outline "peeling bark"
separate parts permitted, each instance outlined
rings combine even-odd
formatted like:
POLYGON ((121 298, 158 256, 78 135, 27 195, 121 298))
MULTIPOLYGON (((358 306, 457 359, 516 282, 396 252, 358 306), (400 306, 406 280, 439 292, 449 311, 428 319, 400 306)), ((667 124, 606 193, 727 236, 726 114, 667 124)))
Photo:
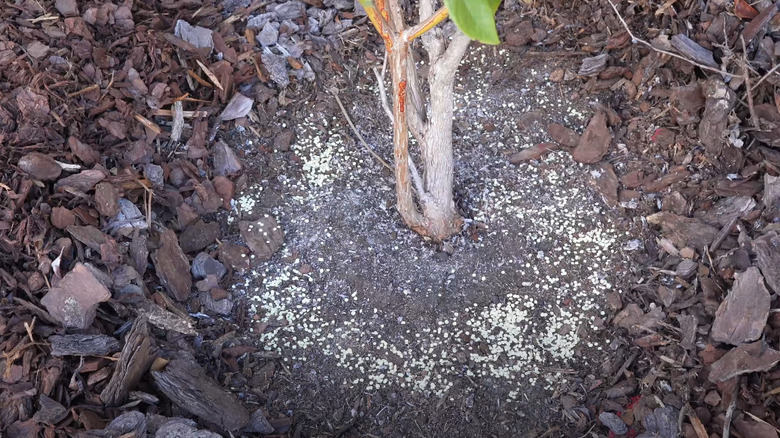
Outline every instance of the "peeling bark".
MULTIPOLYGON (((433 29, 423 34, 422 39, 429 58, 430 72, 428 79, 430 90, 429 104, 430 112, 427 118, 409 43, 402 10, 398 0, 376 1, 376 9, 367 11, 385 41, 385 45, 388 52, 393 83, 394 149, 397 207, 405 223, 416 232, 439 242, 459 232, 462 220, 456 210, 453 195, 454 160, 452 146, 452 137, 454 81, 457 69, 468 47, 470 39, 458 30, 447 46, 445 36, 441 29, 433 29), (409 133, 410 129, 420 143, 423 175, 419 176, 409 155, 409 133)), ((431 17, 438 12, 434 10, 435 4, 434 0, 420 0, 419 17, 431 17)))

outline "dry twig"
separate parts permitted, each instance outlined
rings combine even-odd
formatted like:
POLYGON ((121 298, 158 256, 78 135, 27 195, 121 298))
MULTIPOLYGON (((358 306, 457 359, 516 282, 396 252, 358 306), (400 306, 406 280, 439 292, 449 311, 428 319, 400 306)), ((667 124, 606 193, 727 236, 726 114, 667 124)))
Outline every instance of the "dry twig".
POLYGON ((630 29, 628 25, 622 16, 618 11, 612 0, 609 0, 609 3, 615 13, 634 42, 638 42, 659 53, 682 60, 698 67, 704 70, 719 73, 725 76, 732 77, 736 75, 723 70, 702 64, 678 54, 658 48, 647 41, 637 37, 630 29))
POLYGON ((748 107, 750 115, 751 120, 750 120, 753 127, 759 129, 758 120, 756 115, 755 110, 752 92, 753 88, 751 87, 749 71, 748 64, 746 57, 747 50, 746 49, 746 45, 743 37, 740 36, 743 51, 742 56, 743 79, 745 83, 746 89, 748 107))
POLYGON ((387 168, 392 171, 394 169, 387 162, 374 151, 370 147, 362 135, 357 129, 340 99, 338 95, 338 91, 334 88, 330 88, 328 91, 335 97, 337 103, 345 117, 349 125, 354 133, 358 138, 369 153, 377 159, 381 164, 387 168))

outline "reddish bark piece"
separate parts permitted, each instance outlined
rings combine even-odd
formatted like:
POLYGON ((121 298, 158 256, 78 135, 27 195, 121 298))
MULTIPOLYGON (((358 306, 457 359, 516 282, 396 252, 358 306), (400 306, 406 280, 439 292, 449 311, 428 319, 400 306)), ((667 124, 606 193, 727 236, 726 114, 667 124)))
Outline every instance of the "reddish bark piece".
POLYGON ((672 88, 670 97, 671 113, 675 118, 678 125, 685 125, 696 122, 700 119, 700 113, 705 104, 705 99, 701 86, 697 81, 688 85, 679 87, 672 88))
POLYGON ((41 299, 41 303, 49 312, 53 318, 60 322, 63 326, 84 329, 88 328, 94 320, 98 304, 106 301, 112 296, 108 290, 90 271, 85 265, 78 263, 60 282, 58 286, 53 288, 41 299))
POLYGON ((227 178, 223 176, 217 176, 213 178, 212 183, 217 194, 221 197, 223 202, 222 207, 226 210, 231 210, 230 202, 233 198, 235 191, 235 187, 234 183, 227 178))
POLYGON ((68 176, 57 181, 55 185, 55 189, 61 189, 65 187, 69 187, 74 188, 82 192, 89 192, 94 186, 105 178, 105 174, 99 170, 85 170, 80 173, 68 176))
POLYGON ((88 145, 83 143, 76 138, 72 136, 68 138, 67 143, 72 153, 77 157, 85 164, 89 165, 98 162, 100 158, 100 154, 88 145))
POLYGON ((55 0, 55 7, 62 15, 67 17, 70 16, 74 16, 78 15, 78 6, 76 0, 55 0))
POLYGON ((733 423, 736 429, 742 436, 754 438, 778 438, 778 433, 774 426, 773 426, 767 422, 761 422, 757 421, 741 415, 735 418, 733 423))
POLYGON ((675 183, 685 180, 691 173, 683 166, 677 166, 669 171, 667 174, 653 182, 645 185, 644 190, 645 193, 652 193, 661 191, 675 183))
POLYGON ((111 183, 102 182, 95 186, 95 202, 97 210, 98 210, 102 216, 112 217, 116 216, 119 211, 119 206, 118 201, 119 197, 116 189, 111 183))
POLYGON ((284 236, 283 232, 276 222, 274 218, 270 216, 266 216, 254 222, 244 221, 240 221, 239 226, 240 232, 242 237, 255 254, 256 259, 261 262, 269 260, 274 253, 282 246, 284 240, 284 236))
POLYGON ((618 204, 618 179, 612 166, 607 163, 603 163, 591 173, 592 179, 592 183, 602 196, 606 204, 610 207, 616 207, 618 204))
POLYGON ((742 19, 746 19, 751 20, 758 16, 759 12, 748 3, 744 0, 735 0, 734 5, 734 14, 738 17, 742 19))
POLYGON ((533 40, 534 32, 533 26, 530 20, 525 20, 512 28, 507 34, 504 39, 505 39, 506 44, 517 47, 526 45, 533 40))
POLYGON ((288 151, 292 142, 294 139, 295 135, 293 130, 287 129, 289 130, 284 130, 275 136, 273 144, 275 150, 282 151, 288 151))
POLYGON ((60 176, 62 169, 52 157, 38 152, 32 152, 22 157, 18 163, 18 167, 23 171, 35 179, 43 181, 50 181, 55 180, 60 176))
POLYGON ((190 265, 186 256, 180 247, 175 234, 174 230, 165 230, 160 237, 160 248, 155 251, 152 256, 152 260, 161 283, 168 293, 179 301, 183 301, 187 299, 191 291, 192 283, 192 279, 190 273, 190 265))
POLYGON ((557 123, 551 123, 547 129, 548 133, 554 141, 562 145, 570 147, 576 147, 578 144, 581 136, 573 130, 557 123))
POLYGON ((69 209, 62 207, 53 207, 51 215, 51 221, 53 226, 60 229, 64 229, 75 224, 75 216, 69 209))
POLYGON ((218 256, 219 260, 234 270, 240 270, 247 269, 251 266, 250 259, 250 250, 246 247, 230 243, 223 243, 219 248, 219 254, 218 256))
POLYGON ((762 340, 747 344, 743 344, 733 349, 711 365, 709 380, 714 383, 723 382, 740 375, 753 372, 767 371, 775 366, 780 360, 780 351, 775 350, 764 345, 762 340))
MULTIPOLYGON (((721 79, 711 79, 704 83, 702 90, 705 98, 705 108, 698 128, 699 138, 707 154, 714 160, 721 160, 726 167, 732 171, 737 170, 740 154, 738 149, 731 146, 723 134, 729 125, 729 116, 736 102, 736 95, 721 79)), ((762 116, 757 104, 755 111, 758 117, 762 116)), ((757 138, 762 139, 763 131, 756 133, 757 138)))
POLYGON ((196 184, 194 193, 191 197, 187 198, 187 203, 198 213, 202 215, 212 213, 216 213, 222 204, 222 200, 216 191, 214 186, 211 181, 206 180, 201 184, 196 184))
POLYGON ((522 150, 514 154, 509 158, 509 162, 513 164, 518 164, 525 161, 541 159, 539 158, 558 148, 554 143, 541 143, 522 150))
POLYGON ((677 248, 692 247, 702 251, 705 245, 709 245, 717 235, 719 230, 695 218, 690 218, 667 212, 660 212, 646 217, 649 224, 662 226, 663 236, 673 242, 677 248))
POLYGON ((86 226, 74 226, 76 225, 67 227, 67 231, 77 240, 83 243, 93 250, 99 251, 102 245, 106 244, 109 240, 113 240, 107 235, 95 227, 90 225, 86 226))
POLYGON ((645 314, 635 303, 631 303, 615 316, 613 323, 620 327, 626 328, 633 335, 645 334, 647 330, 651 330, 659 325, 664 319, 665 315, 660 307, 656 307, 645 314))
POLYGON ((770 295, 764 284, 764 279, 757 268, 751 267, 743 273, 735 274, 736 281, 723 302, 717 310, 711 331, 711 337, 715 341, 738 345, 758 339, 761 335, 766 324, 770 307, 770 295))
POLYGON ((17 106, 23 117, 37 121, 38 121, 48 118, 50 110, 48 99, 45 95, 39 94, 32 91, 28 88, 24 88, 17 94, 16 99, 17 106))
POLYGON ((587 127, 578 142, 577 146, 572 153, 573 158, 577 161, 583 163, 595 163, 601 160, 608 151, 611 140, 611 135, 606 123, 606 114, 599 112, 592 117, 587 127))

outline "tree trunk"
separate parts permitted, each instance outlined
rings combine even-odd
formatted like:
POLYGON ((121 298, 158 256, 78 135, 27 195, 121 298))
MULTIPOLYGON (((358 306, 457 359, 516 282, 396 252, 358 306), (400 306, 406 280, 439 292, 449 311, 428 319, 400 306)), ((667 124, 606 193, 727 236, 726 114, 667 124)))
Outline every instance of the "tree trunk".
POLYGON ((461 219, 455 208, 453 197, 454 161, 452 143, 454 70, 450 71, 438 68, 439 64, 434 64, 429 79, 431 98, 431 107, 429 123, 421 145, 425 187, 427 196, 422 206, 427 230, 430 236, 436 240, 442 240, 458 232, 462 223, 461 219))
MULTIPOLYGON (((391 29, 398 33, 396 38, 388 38, 379 17, 373 17, 379 23, 378 30, 385 40, 389 55, 393 87, 394 149, 397 207, 405 223, 413 230, 436 241, 441 241, 459 232, 462 220, 456 210, 453 198, 454 161, 452 148, 453 90, 456 71, 471 39, 457 30, 445 51, 445 38, 440 28, 427 32, 422 36, 430 61, 429 83, 430 89, 430 113, 427 124, 424 120, 424 109, 419 97, 419 90, 409 43, 401 32, 404 27, 403 13, 397 0, 388 0, 385 10, 383 2, 376 2, 379 11, 388 10, 383 15, 391 29), (408 139, 410 127, 420 142, 424 176, 420 178, 409 156, 408 139), (415 190, 418 196, 416 202, 414 196, 415 190)), ((435 0, 420 0, 420 17, 433 17, 435 0)))

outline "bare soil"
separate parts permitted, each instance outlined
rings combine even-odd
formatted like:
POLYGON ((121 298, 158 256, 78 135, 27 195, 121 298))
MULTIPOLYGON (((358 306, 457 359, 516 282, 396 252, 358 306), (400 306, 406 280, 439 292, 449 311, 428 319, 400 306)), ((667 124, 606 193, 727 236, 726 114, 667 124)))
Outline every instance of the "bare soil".
MULTIPOLYGON (((247 296, 257 323, 251 337, 271 355, 278 353, 280 368, 268 399, 268 408, 294 416, 300 436, 541 436, 568 436, 556 396, 598 385, 599 367, 611 354, 604 330, 607 294, 616 294, 631 278, 628 261, 632 226, 609 213, 590 183, 599 171, 574 162, 566 151, 559 151, 538 160, 516 166, 508 163, 507 153, 550 140, 545 129, 551 121, 580 129, 592 112, 590 98, 577 96, 577 89, 547 80, 554 69, 573 65, 542 55, 528 58, 504 49, 477 47, 460 69, 456 117, 456 182, 458 207, 466 219, 463 232, 443 245, 432 245, 404 227, 395 208, 392 176, 354 139, 343 116, 331 108, 297 113, 293 159, 269 159, 278 166, 264 172, 275 177, 253 181, 238 202, 244 218, 273 213, 287 234, 284 248, 270 261, 254 268, 234 290, 247 296)), ((357 67, 365 83, 340 95, 369 145, 384 157, 391 157, 391 132, 368 64, 357 67)), ((262 161, 255 167, 267 169, 269 161, 262 161)))

